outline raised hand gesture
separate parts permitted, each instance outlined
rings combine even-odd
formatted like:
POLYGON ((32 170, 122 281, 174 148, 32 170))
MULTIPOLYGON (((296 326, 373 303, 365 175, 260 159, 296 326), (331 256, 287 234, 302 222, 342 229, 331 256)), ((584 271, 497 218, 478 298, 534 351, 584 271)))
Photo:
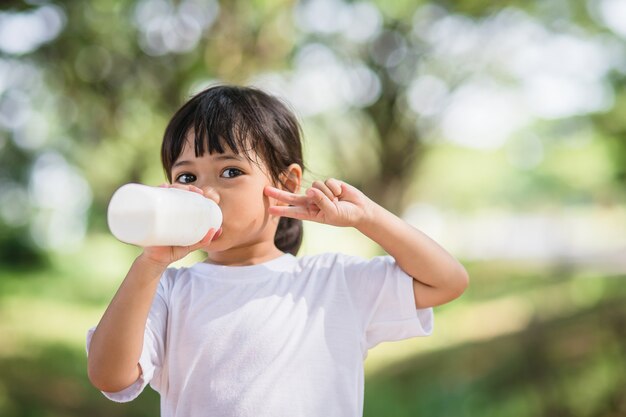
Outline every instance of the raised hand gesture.
POLYGON ((316 181, 306 191, 304 195, 292 193, 269 186, 264 189, 265 195, 288 205, 274 205, 269 208, 269 213, 273 215, 312 221, 335 226, 357 226, 371 217, 372 201, 358 189, 344 182, 331 178, 324 181, 316 181))

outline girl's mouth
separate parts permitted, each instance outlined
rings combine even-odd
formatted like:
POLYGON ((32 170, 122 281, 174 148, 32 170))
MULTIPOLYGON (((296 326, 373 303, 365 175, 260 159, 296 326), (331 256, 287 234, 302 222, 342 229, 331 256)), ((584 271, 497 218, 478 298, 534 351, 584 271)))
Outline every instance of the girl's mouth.
POLYGON ((215 234, 211 240, 212 241, 213 241, 219 238, 221 235, 223 231, 224 230, 220 227, 215 234))

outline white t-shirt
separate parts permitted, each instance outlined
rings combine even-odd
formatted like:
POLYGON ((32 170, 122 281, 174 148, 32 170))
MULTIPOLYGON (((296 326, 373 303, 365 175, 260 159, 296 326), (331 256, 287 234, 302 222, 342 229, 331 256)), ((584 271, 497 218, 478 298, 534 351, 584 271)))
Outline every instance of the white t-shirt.
POLYGON ((132 385, 119 393, 104 393, 111 400, 123 402, 136 398, 148 383, 160 394, 162 417, 236 416, 240 417, 361 416, 363 409, 364 377, 363 363, 368 349, 382 342, 429 335, 432 331, 433 309, 415 310, 411 277, 402 271, 390 256, 379 257, 369 260, 337 254, 327 254, 298 258, 287 254, 268 262, 252 266, 230 267, 199 263, 190 268, 168 269, 162 277, 148 318, 140 361, 142 376, 132 385))

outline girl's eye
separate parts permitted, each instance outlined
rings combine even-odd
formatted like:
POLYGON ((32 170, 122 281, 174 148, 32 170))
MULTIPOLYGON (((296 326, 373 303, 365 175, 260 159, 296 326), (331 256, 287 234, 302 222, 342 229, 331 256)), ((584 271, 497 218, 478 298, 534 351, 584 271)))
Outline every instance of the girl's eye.
POLYGON ((176 177, 176 182, 184 184, 188 184, 196 181, 196 176, 192 174, 187 173, 183 173, 176 177))
POLYGON ((240 170, 236 168, 227 168, 222 172, 221 177, 226 178, 232 178, 237 177, 243 174, 244 173, 240 170))

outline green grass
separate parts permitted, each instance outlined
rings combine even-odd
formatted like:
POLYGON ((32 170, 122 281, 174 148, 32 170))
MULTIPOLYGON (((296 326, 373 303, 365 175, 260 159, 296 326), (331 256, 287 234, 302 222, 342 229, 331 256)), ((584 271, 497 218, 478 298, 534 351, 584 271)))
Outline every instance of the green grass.
POLYGON ((626 400, 624 388, 626 384, 626 297, 579 311, 570 316, 541 323, 533 323, 521 332, 413 356, 368 376, 366 384, 365 416, 466 416, 522 417, 553 416, 626 416, 626 400))
POLYGON ((135 402, 127 404, 118 404, 110 401, 90 385, 86 376, 86 357, 83 351, 78 351, 65 345, 51 344, 43 346, 30 346, 21 354, 8 357, 0 357, 0 416, 13 417, 68 417, 72 416, 109 417, 117 416, 150 417, 159 416, 158 394, 148 388, 135 402))
MULTIPOLYGON (((437 309, 434 336, 380 345, 371 351, 366 362, 365 416, 450 416, 545 417, 560 416, 603 417, 626 416, 625 386, 626 381, 626 278, 562 266, 503 263, 476 263, 468 265, 472 279, 470 289, 460 300, 437 309)), ((85 330, 96 324, 136 253, 133 248, 117 244, 106 238, 91 237, 81 254, 54 256, 46 269, 33 270, 2 267, 0 271, 0 417, 158 416, 158 395, 148 388, 137 400, 127 404, 117 404, 105 399, 86 379, 85 330)))

